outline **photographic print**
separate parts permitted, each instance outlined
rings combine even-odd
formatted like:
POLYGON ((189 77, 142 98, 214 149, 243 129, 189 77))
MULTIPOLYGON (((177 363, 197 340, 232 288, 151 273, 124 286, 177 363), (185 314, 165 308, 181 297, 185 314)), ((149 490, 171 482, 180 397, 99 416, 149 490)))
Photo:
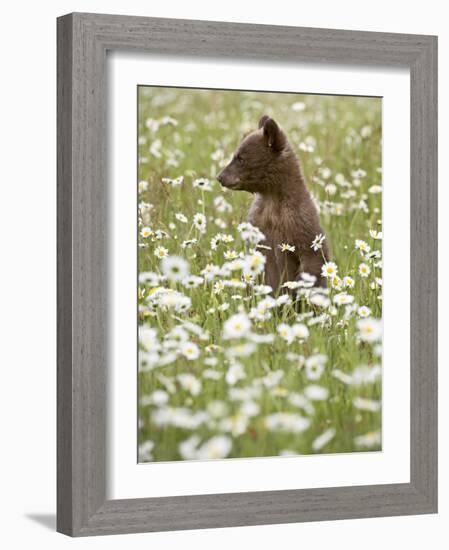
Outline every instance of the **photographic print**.
POLYGON ((377 97, 365 97, 138 86, 138 98, 138 462, 218 459, 381 451, 382 329, 382 99, 377 97))

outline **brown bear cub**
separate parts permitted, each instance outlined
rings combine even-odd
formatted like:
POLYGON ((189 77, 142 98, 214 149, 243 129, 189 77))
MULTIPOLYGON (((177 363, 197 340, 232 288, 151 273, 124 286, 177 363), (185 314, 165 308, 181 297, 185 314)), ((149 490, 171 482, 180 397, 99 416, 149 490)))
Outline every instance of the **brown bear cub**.
POLYGON ((266 254, 265 283, 271 286, 276 292, 284 281, 298 281, 304 272, 316 277, 316 285, 326 286, 326 280, 320 275, 323 262, 328 259, 328 248, 325 240, 321 249, 314 251, 311 245, 316 236, 324 233, 321 227, 317 209, 306 186, 299 162, 284 133, 273 119, 265 115, 259 120, 259 129, 252 132, 244 138, 230 162, 217 177, 221 185, 229 189, 246 191, 255 194, 249 212, 248 221, 261 230, 267 239, 262 244, 271 248, 262 250, 266 254), (294 247, 294 251, 282 250, 283 243, 294 247))

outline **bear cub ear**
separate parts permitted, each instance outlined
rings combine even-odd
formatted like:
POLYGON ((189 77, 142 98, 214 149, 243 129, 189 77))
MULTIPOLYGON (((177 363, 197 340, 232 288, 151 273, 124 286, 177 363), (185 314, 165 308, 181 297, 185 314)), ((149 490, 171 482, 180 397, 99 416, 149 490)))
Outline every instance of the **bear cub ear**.
POLYGON ((276 151, 281 151, 285 145, 286 140, 283 132, 275 121, 267 115, 263 115, 259 121, 259 129, 263 128, 263 135, 267 145, 276 151))

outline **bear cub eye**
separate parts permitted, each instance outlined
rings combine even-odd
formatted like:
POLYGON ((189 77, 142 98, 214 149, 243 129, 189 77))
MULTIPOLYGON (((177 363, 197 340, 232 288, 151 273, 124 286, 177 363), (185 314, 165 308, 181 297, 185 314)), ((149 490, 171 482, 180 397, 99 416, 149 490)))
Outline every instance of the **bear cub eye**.
POLYGON ((234 158, 235 158, 235 159, 239 164, 243 164, 244 163, 244 159, 243 158, 240 154, 236 154, 234 158))

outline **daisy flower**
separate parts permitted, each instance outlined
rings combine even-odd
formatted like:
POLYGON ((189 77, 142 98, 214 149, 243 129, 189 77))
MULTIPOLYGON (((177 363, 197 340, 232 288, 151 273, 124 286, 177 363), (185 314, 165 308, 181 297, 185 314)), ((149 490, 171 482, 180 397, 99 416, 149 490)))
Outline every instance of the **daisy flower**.
POLYGON ((300 340, 304 340, 308 338, 309 336, 309 330, 306 325, 305 325, 301 323, 297 323, 292 326, 292 332, 295 338, 297 338, 300 340))
POLYGON ((206 233, 206 218, 204 214, 200 213, 196 213, 194 216, 193 221, 194 226, 202 233, 206 233))
POLYGON ((305 110, 306 106, 304 102, 300 102, 300 101, 292 104, 291 109, 296 112, 300 112, 304 110, 305 110))
POLYGON ((231 250, 229 251, 225 251, 224 254, 224 258, 227 260, 232 260, 238 258, 238 254, 235 250, 231 250))
POLYGON ((354 438, 354 442, 357 446, 361 447, 370 448, 381 444, 381 435, 380 431, 373 431, 375 432, 370 432, 363 435, 358 436, 354 438))
POLYGON ((355 282, 353 278, 349 276, 345 276, 343 279, 343 283, 344 287, 349 288, 353 288, 355 284, 355 282))
POLYGON ((157 240, 161 240, 161 239, 169 237, 168 236, 168 234, 164 231, 160 229, 159 229, 154 232, 154 236, 157 240))
POLYGON ((334 428, 330 428, 321 434, 321 435, 314 439, 312 443, 312 448, 314 451, 318 451, 322 449, 324 447, 335 437, 336 431, 334 428))
POLYGON ((198 358, 200 354, 200 351, 198 345, 193 342, 186 342, 181 345, 180 351, 183 356, 187 359, 190 360, 194 360, 198 358))
POLYGON ((244 261, 243 268, 243 274, 248 275, 252 277, 256 275, 261 273, 264 269, 266 260, 265 256, 261 253, 256 250, 251 256, 247 256, 244 261))
POLYGON ((236 363, 231 364, 225 376, 226 382, 230 385, 235 385, 239 381, 246 377, 245 371, 240 363, 234 362, 236 363))
POLYGON ((357 311, 359 317, 365 318, 370 316, 371 315, 371 311, 369 307, 365 306, 360 306, 357 311))
POLYGON ((357 327, 359 331, 359 336, 362 341, 367 342, 376 342, 381 340, 382 336, 382 324, 381 320, 369 317, 368 318, 357 320, 357 327))
POLYGON ((203 444, 198 450, 196 454, 196 458, 201 460, 210 459, 218 459, 227 457, 231 451, 232 447, 232 442, 231 438, 224 435, 216 435, 203 444))
POLYGON ((331 279, 331 284, 332 288, 339 291, 341 290, 343 286, 343 282, 341 278, 338 276, 336 276, 331 279))
POLYGON ((379 185, 372 185, 368 190, 369 193, 372 194, 377 194, 382 192, 382 187, 379 185))
POLYGON ((333 300, 336 305, 347 305, 352 303, 354 299, 354 297, 344 292, 343 292, 336 295, 335 295, 333 300))
POLYGON ((179 453, 183 460, 194 460, 197 456, 197 448, 200 442, 199 436, 194 435, 183 441, 178 445, 178 449, 179 453))
POLYGON ((139 341, 146 350, 149 351, 158 350, 160 347, 159 343, 157 339, 157 333, 155 329, 148 327, 139 327, 139 341))
POLYGON ((183 176, 180 176, 174 179, 167 178, 163 178, 161 179, 162 183, 168 184, 169 185, 175 187, 182 185, 184 178, 183 176))
POLYGON ((304 286, 304 285, 303 281, 287 281, 281 285, 283 288, 287 288, 291 290, 294 290, 304 286))
POLYGON ((353 398, 353 406, 358 409, 370 412, 378 412, 381 408, 381 402, 379 401, 364 398, 360 397, 353 398))
POLYGON ((195 276, 196 275, 192 275, 188 277, 187 277, 182 280, 182 285, 186 287, 187 288, 196 288, 204 282, 204 281, 203 277, 195 276))
POLYGON ((310 424, 310 420, 295 413, 280 412, 278 413, 274 413, 265 417, 265 425, 268 430, 273 431, 284 431, 296 433, 302 432, 309 428, 310 424))
POLYGON ((187 223, 188 221, 187 217, 183 214, 179 212, 175 214, 175 218, 179 221, 183 223, 187 223))
POLYGON ((148 185, 149 185, 148 181, 142 180, 143 181, 139 181, 138 186, 138 192, 140 193, 145 191, 148 189, 148 185))
POLYGON ((169 400, 169 396, 167 392, 163 390, 155 390, 149 395, 143 395, 140 401, 141 405, 145 406, 150 405, 162 406, 167 404, 169 400))
POLYGON ((185 249, 197 243, 198 242, 196 238, 191 239, 185 240, 181 243, 181 248, 185 249))
POLYGON ((373 239, 378 240, 382 240, 383 237, 382 232, 379 232, 375 230, 370 229, 369 232, 370 235, 373 239))
POLYGON ((314 293, 309 296, 309 302, 314 305, 318 307, 325 308, 329 306, 330 302, 329 298, 321 293, 314 293))
POLYGON ((293 331, 291 326, 285 323, 282 323, 277 326, 277 331, 280 337, 284 340, 289 344, 293 341, 294 337, 293 331))
POLYGON ((140 233, 142 238, 146 238, 150 237, 153 233, 153 232, 150 227, 143 227, 140 233))
POLYGON ((173 281, 181 281, 186 278, 189 274, 189 265, 186 260, 179 256, 166 256, 162 258, 161 265, 161 270, 163 274, 168 280, 173 281))
POLYGON ((233 315, 228 319, 225 322, 223 326, 223 338, 228 339, 240 338, 247 335, 250 331, 251 327, 251 321, 245 313, 240 313, 233 315))
POLYGON ((366 264, 365 263, 361 263, 358 268, 358 271, 361 277, 365 278, 368 277, 371 272, 371 271, 370 267, 366 264))
POLYGON ((266 295, 272 292, 273 288, 269 285, 256 285, 255 287, 254 285, 254 290, 255 294, 262 295, 266 295))
POLYGON ((287 294, 281 294, 276 300, 276 305, 278 306, 282 306, 288 304, 290 304, 292 301, 291 297, 287 294))
POLYGON ((203 190, 206 191, 212 191, 212 185, 211 181, 205 178, 198 178, 193 181, 192 184, 194 188, 198 188, 203 190))
POLYGON ((370 246, 364 241, 360 239, 357 239, 355 242, 355 248, 361 252, 363 254, 370 252, 370 246))
POLYGON ((157 246, 154 252, 154 254, 155 256, 162 259, 168 257, 169 252, 168 249, 162 246, 157 246))
POLYGON ((313 401, 315 400, 318 401, 327 399, 329 392, 327 389, 321 386, 315 385, 308 385, 304 390, 304 395, 309 399, 313 401))
POLYGON ((328 183, 324 188, 327 194, 331 196, 335 195, 337 191, 337 186, 333 183, 328 183))
POLYGON ((312 242, 311 247, 314 251, 317 251, 322 248, 323 243, 326 237, 322 234, 318 234, 312 242))
POLYGON ((143 462, 148 462, 153 460, 153 456, 152 452, 154 448, 154 442, 150 440, 147 440, 139 446, 139 460, 143 462))
POLYGON ((333 279, 337 274, 337 269, 338 271, 337 265, 333 262, 327 262, 322 265, 321 274, 322 276, 326 278, 333 279))
POLYGON ((254 245, 256 245, 261 241, 265 240, 265 236, 259 229, 248 222, 244 222, 238 225, 237 229, 241 235, 242 239, 254 245))
POLYGON ((207 264, 204 269, 200 272, 204 277, 206 281, 210 281, 212 280, 220 274, 220 269, 217 265, 213 264, 207 264))
POLYGON ((295 247, 294 245, 290 245, 286 243, 281 243, 283 244, 278 245, 278 247, 281 251, 282 252, 293 252, 295 251, 295 247))
POLYGON ((201 382, 193 375, 189 373, 183 373, 176 376, 182 388, 187 391, 194 396, 198 395, 201 391, 202 387, 201 382))
POLYGON ((216 198, 215 196, 213 203, 217 211, 218 212, 222 213, 227 212, 232 212, 233 209, 230 203, 227 202, 223 196, 217 196, 216 198))
POLYGON ((221 281, 217 281, 219 282, 214 283, 213 290, 214 294, 219 294, 224 290, 225 286, 223 282, 221 281))

